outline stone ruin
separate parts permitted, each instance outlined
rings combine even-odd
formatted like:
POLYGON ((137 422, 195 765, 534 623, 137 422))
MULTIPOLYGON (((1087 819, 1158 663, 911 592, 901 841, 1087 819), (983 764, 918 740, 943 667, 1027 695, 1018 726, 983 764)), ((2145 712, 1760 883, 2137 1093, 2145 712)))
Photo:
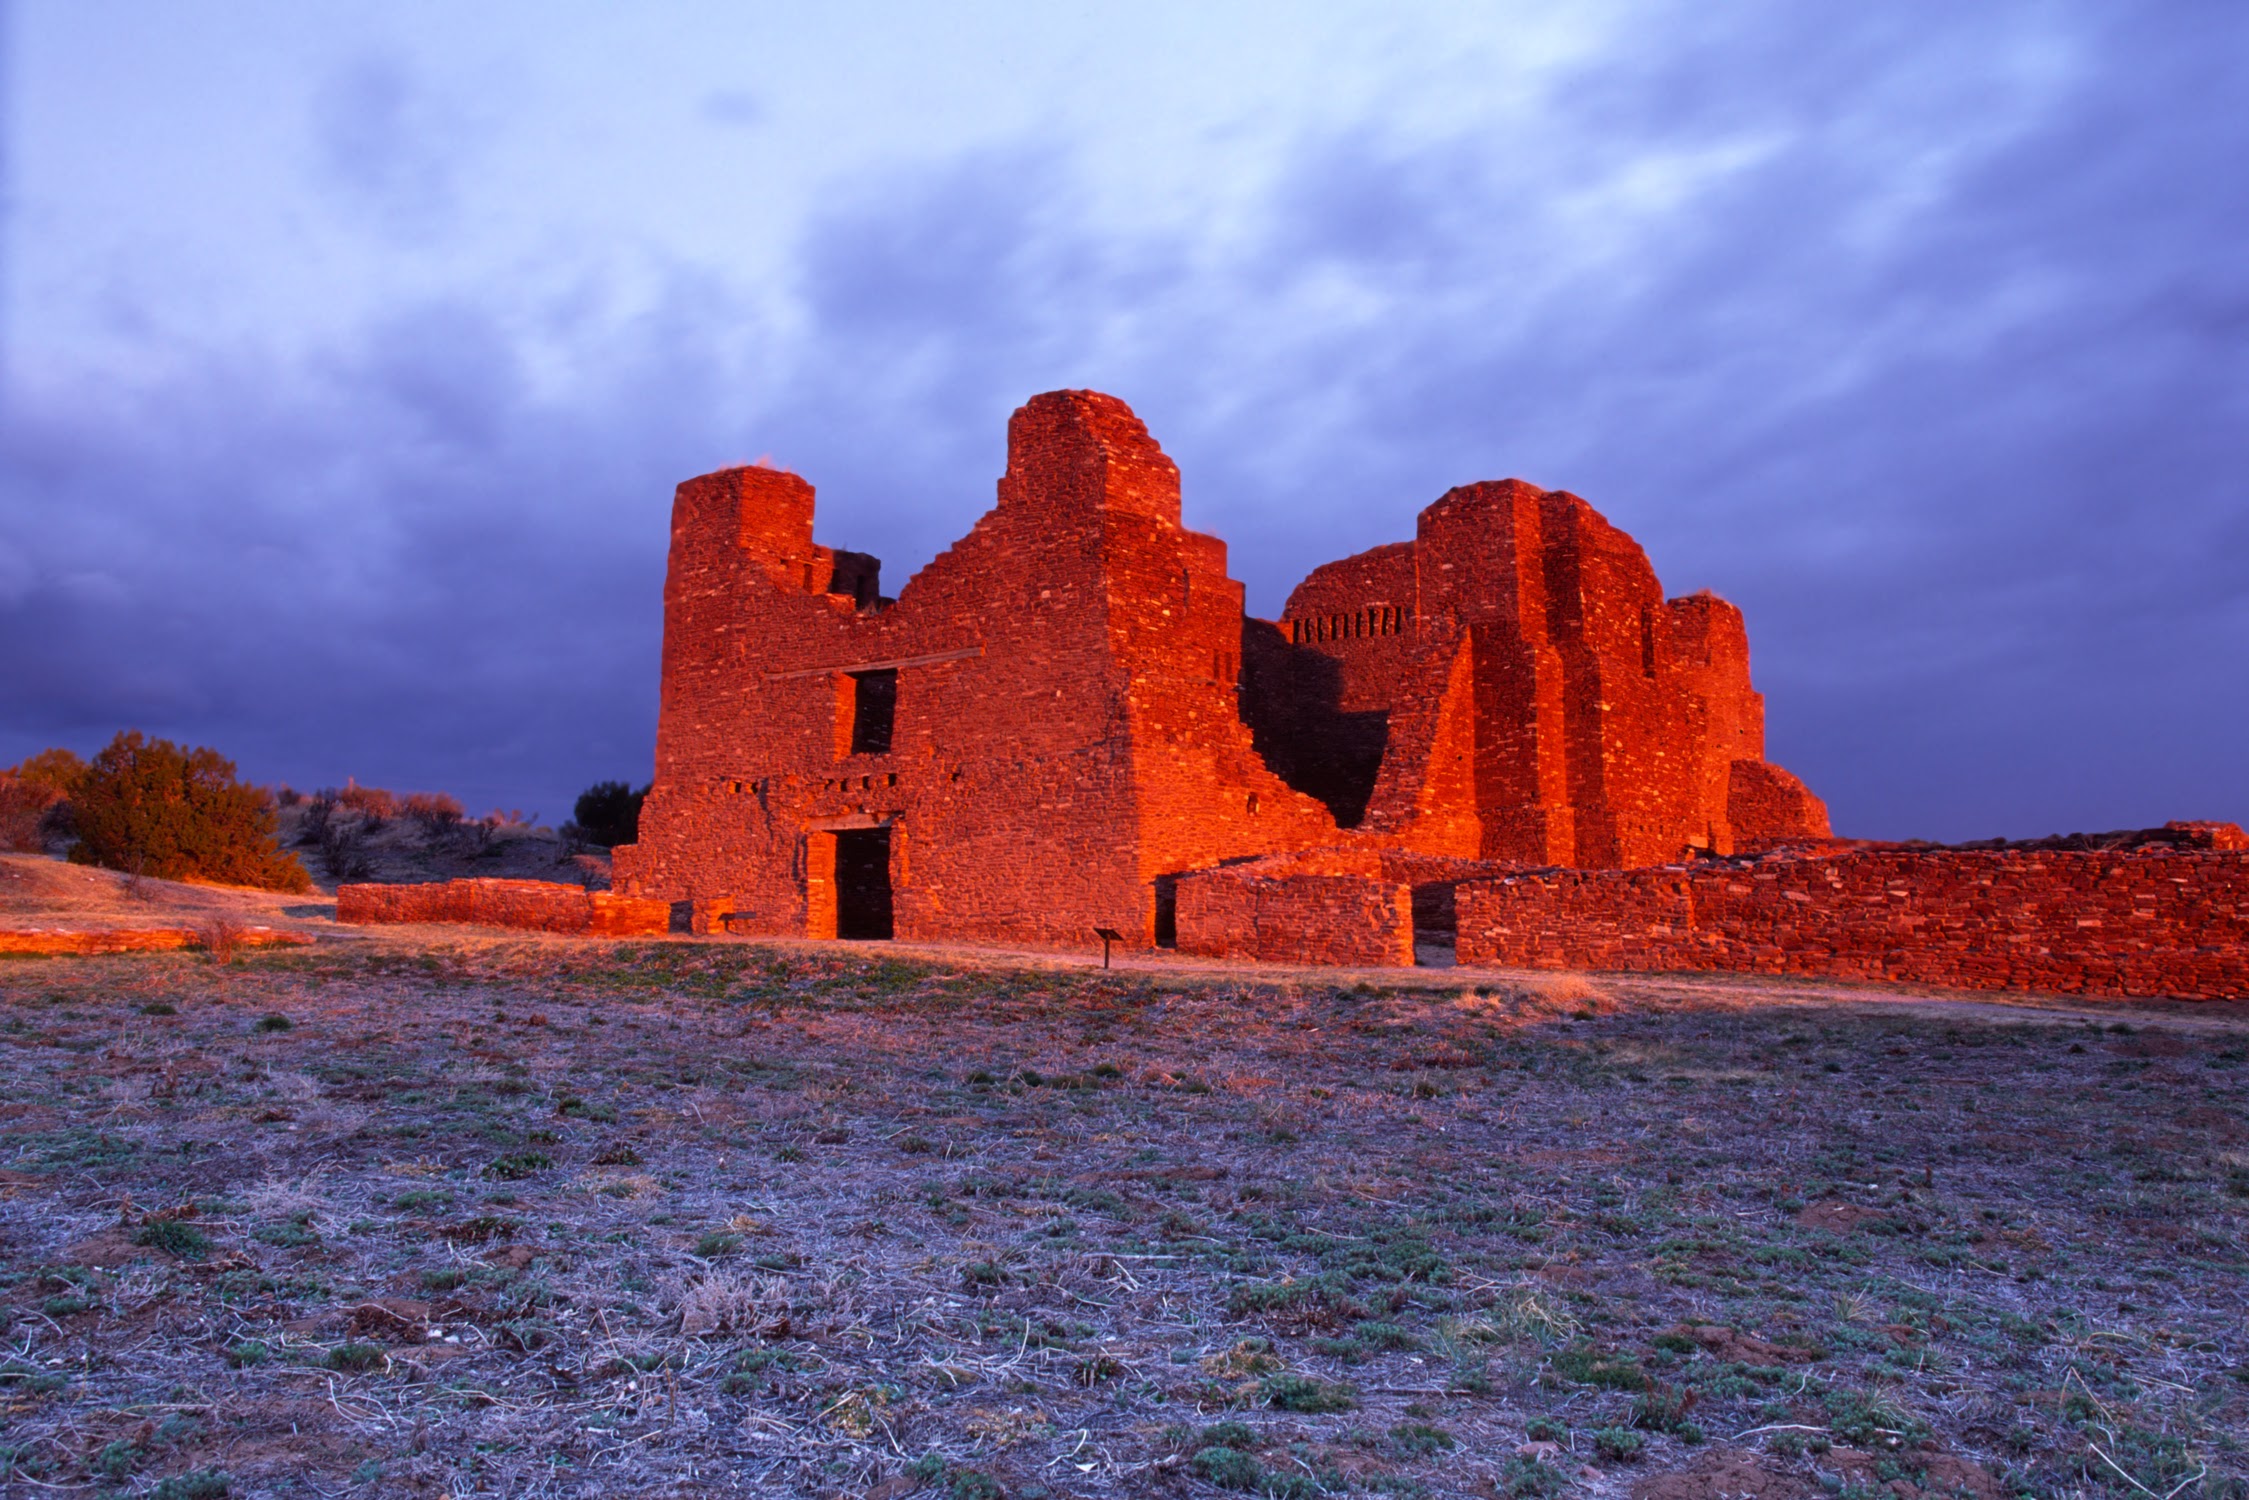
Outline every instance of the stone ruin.
POLYGON ((732 467, 679 485, 672 517, 655 775, 635 843, 614 853, 619 892, 685 904, 696 929, 807 937, 887 937, 1087 948, 1105 928, 1131 946, 1411 963, 1414 920, 1443 924, 1460 881, 1537 866, 1624 870, 1827 838, 1826 808, 1793 776, 1763 759, 1763 718, 1739 610, 1708 593, 1666 600, 1642 549, 1575 495, 1510 481, 1456 487, 1419 514, 1415 537, 1321 567, 1296 588, 1278 622, 1247 618, 1221 541, 1181 525, 1179 471, 1123 402, 1091 391, 1038 395, 1014 414, 995 508, 889 598, 875 557, 815 543, 813 486, 774 467, 732 467), (1291 859, 1290 879, 1325 879, 1374 902, 1383 937, 1369 950, 1350 916, 1328 934, 1314 905, 1273 919, 1272 942, 1207 882, 1244 861, 1291 859))
POLYGON ((1273 623, 1247 618, 1220 541, 1181 526, 1178 471, 1121 401, 1069 390, 1036 397, 1013 415, 996 508, 889 599, 875 558, 814 543, 812 486, 771 467, 730 468, 679 485, 672 518, 656 771, 637 843, 614 850, 615 894, 511 880, 338 890, 339 921, 463 921, 612 937, 687 929, 795 937, 947 940, 1105 951, 1111 942, 1225 958, 1383 966, 1428 961, 1525 968, 1700 971, 2111 996, 2249 997, 2249 836, 2226 822, 1948 846, 1833 839, 1821 800, 1766 760, 1740 612, 1706 593, 1667 601, 1639 547, 1575 496, 1511 481, 1457 487, 1419 514, 1415 537, 1315 569, 1273 623))

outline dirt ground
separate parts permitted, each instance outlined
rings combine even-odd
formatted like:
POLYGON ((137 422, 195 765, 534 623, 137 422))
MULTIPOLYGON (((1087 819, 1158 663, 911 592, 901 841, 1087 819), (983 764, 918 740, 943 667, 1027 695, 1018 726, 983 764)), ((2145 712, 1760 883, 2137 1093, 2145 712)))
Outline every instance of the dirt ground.
MULTIPOLYGON (((2249 1017, 2240 1006, 2007 1004, 1870 989, 1730 980, 1128 967, 871 945, 571 941, 424 929, 339 933, 316 900, 238 896, 323 939, 310 949, 0 961, 0 1492, 11 1494, 1114 1496, 2249 1496, 2249 1017)), ((38 901, 0 878, 0 924, 33 925, 38 901)))

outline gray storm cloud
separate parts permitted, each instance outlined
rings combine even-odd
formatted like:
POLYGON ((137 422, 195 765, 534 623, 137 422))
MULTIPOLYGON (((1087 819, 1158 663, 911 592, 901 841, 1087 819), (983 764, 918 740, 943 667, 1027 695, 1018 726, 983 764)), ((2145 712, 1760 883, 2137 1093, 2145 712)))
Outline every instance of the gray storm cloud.
MULTIPOLYGON (((2135 824, 2172 816, 2249 817, 2236 749, 2249 732, 2249 258, 2249 115, 2230 106, 2249 13, 2214 5, 2133 14, 2102 7, 2001 7, 1936 23, 1909 8, 1819 16, 1792 6, 1678 12, 1632 53, 1583 60, 1497 123, 1407 138, 1374 119, 1303 134, 1222 240, 1102 219, 1068 142, 1027 142, 838 182, 798 241, 788 332, 770 329, 719 272, 671 267, 635 313, 567 321, 486 284, 415 302, 297 360, 226 350, 132 389, 25 379, 0 431, 0 758, 58 741, 88 748, 124 724, 220 744, 260 777, 427 786, 558 816, 587 781, 647 774, 669 487, 686 475, 769 452, 820 486, 824 540, 882 553, 891 587, 989 505, 1008 410, 1038 389, 1093 384, 1130 400, 1184 468, 1190 522, 1224 536, 1260 610, 1317 562, 1409 533, 1414 512, 1452 483, 1511 474, 1578 491, 1641 539, 1674 592, 1710 586, 1745 606, 1775 754, 1828 797, 1842 832, 1957 837, 2135 824)), ((337 181, 407 232, 448 212, 444 111, 381 70, 341 77, 324 96, 315 138, 337 181)))

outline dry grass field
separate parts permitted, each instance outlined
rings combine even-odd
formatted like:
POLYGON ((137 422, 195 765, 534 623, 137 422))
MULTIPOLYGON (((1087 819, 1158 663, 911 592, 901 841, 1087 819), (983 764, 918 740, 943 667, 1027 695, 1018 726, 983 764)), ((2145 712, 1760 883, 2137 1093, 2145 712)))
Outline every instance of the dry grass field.
POLYGON ((334 941, 305 950, 0 961, 0 1490, 9 1494, 1075 1496, 2236 1497, 2249 1492, 2249 1021, 2240 1007, 2056 1009, 1815 997, 1734 983, 1404 973, 1385 987, 1326 977, 1097 970, 737 942, 583 943, 405 930, 334 941))

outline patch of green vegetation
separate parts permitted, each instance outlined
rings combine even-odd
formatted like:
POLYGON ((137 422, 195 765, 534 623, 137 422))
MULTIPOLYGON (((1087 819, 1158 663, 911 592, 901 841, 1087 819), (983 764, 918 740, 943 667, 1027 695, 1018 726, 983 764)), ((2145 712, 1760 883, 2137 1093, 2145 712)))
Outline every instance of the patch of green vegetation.
POLYGON ((1197 1451, 1190 1461, 1190 1467, 1200 1477, 1221 1488, 1242 1491, 1254 1491, 1260 1488, 1264 1475, 1263 1467, 1254 1456, 1236 1447, 1213 1445, 1197 1451))
POLYGON ((1638 1391, 1646 1389, 1649 1383, 1646 1373, 1638 1361, 1627 1357, 1604 1354, 1589 1346, 1581 1345, 1557 1351, 1551 1356, 1552 1373, 1569 1383, 1616 1391, 1638 1391))
POLYGON ((1261 1401, 1277 1409, 1305 1413, 1323 1413, 1350 1410, 1357 1404, 1354 1394, 1349 1386, 1294 1373, 1279 1373, 1264 1377, 1259 1384, 1258 1394, 1261 1401))
POLYGON ((1842 1388, 1831 1388, 1821 1397, 1829 1419, 1829 1429, 1835 1438, 1859 1447, 1918 1447, 1929 1441, 1932 1432, 1925 1422, 1873 1395, 1842 1388))
POLYGON ((22 1144, 29 1148, 29 1162, 36 1169, 50 1172, 64 1169, 91 1172, 120 1167, 131 1161, 142 1149, 138 1144, 103 1132, 64 1130, 32 1136, 22 1144))
POLYGON ((1498 1493, 1510 1500, 1542 1500, 1563 1494, 1570 1481, 1560 1470, 1536 1458, 1518 1457, 1508 1461, 1498 1481, 1498 1493))
POLYGON ((253 1231, 253 1237, 263 1243, 283 1248, 298 1248, 319 1243, 320 1237, 309 1225, 309 1215, 303 1215, 260 1226, 253 1231))
POLYGON ((134 1235, 133 1242, 183 1260, 201 1260, 207 1257, 212 1247, 211 1238, 197 1226, 179 1219, 157 1219, 145 1223, 134 1235))
POLYGON ((125 1481, 143 1455, 138 1445, 129 1441, 119 1440, 110 1442, 99 1451, 92 1465, 94 1471, 114 1484, 125 1481))
POLYGON ((387 1361, 387 1355, 381 1346, 367 1342, 353 1341, 336 1346, 327 1351, 323 1363, 329 1369, 347 1373, 364 1373, 381 1368, 387 1361))
POLYGON ((1425 1422, 1409 1422, 1393 1426, 1389 1433, 1390 1443, 1403 1455, 1410 1458, 1432 1458, 1457 1446, 1457 1440, 1449 1433, 1425 1422))

